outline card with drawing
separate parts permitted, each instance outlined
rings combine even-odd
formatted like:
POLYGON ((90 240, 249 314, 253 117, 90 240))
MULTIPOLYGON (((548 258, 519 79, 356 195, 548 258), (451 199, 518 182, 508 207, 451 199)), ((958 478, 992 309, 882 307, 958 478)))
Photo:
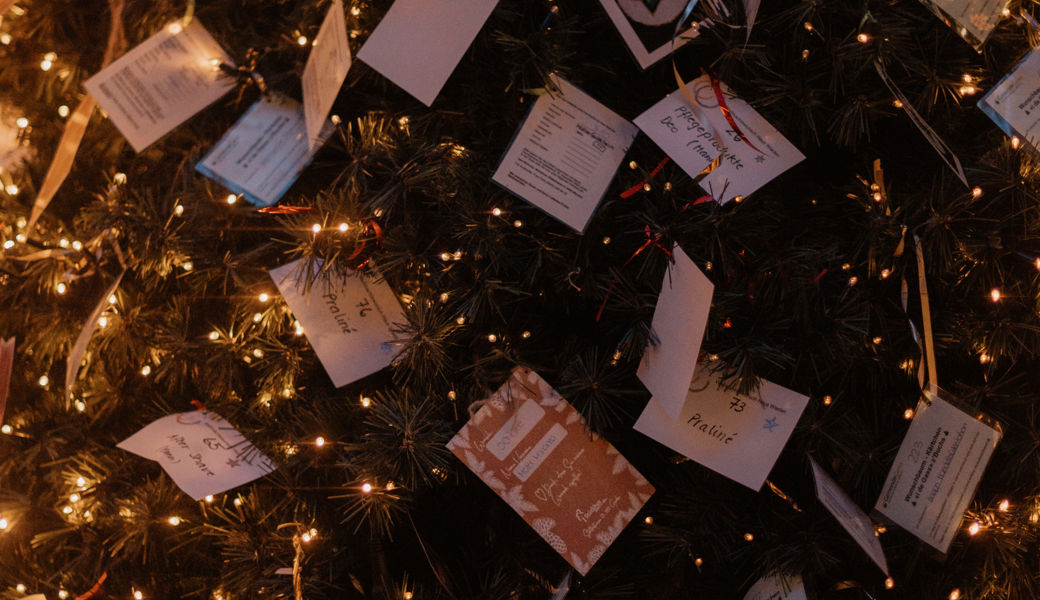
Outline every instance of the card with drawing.
POLYGON ((677 22, 685 13, 689 0, 600 0, 601 4, 641 68, 646 69, 698 35, 698 27, 688 26, 676 35, 677 22))

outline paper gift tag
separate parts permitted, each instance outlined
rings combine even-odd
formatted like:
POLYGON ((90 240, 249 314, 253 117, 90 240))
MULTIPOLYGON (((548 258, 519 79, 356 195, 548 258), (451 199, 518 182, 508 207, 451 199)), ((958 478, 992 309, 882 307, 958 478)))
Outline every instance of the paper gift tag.
POLYGON ((675 33, 676 23, 684 13, 689 0, 660 0, 651 10, 650 3, 643 0, 600 0, 603 7, 641 68, 645 69, 671 53, 676 48, 680 47, 698 35, 698 29, 692 26, 687 28, 676 37, 673 48, 672 38, 675 33))
POLYGON ((499 0, 396 0, 357 54, 360 59, 429 107, 469 47, 497 4, 499 0))
POLYGON ((788 440, 808 402, 808 397, 764 380, 757 391, 747 396, 723 388, 719 374, 713 374, 702 368, 692 382, 678 418, 674 420, 654 397, 650 400, 634 427, 638 431, 715 471, 756 491, 760 489, 788 440))
POLYGON ((875 534, 873 525, 869 518, 852 500, 841 488, 814 460, 810 458, 815 482, 817 496, 821 502, 881 570, 888 576, 889 574, 887 563, 879 538, 875 534))
POLYGON ((687 84, 687 89, 697 102, 694 106, 681 90, 670 94, 636 118, 634 122, 645 133, 691 177, 696 177, 721 154, 725 155, 718 167, 700 181, 700 185, 721 204, 739 196, 746 197, 804 159, 804 155, 746 102, 734 96, 724 84, 720 83, 733 119, 741 131, 759 151, 740 140, 722 112, 708 76, 703 75, 687 84))
POLYGON ((708 319, 714 286, 678 245, 674 245, 672 251, 673 263, 665 273, 651 325, 656 342, 648 344, 636 374, 651 393, 657 404, 672 421, 678 419, 690 387, 708 319))
POLYGON ((1040 148, 1040 49, 1034 49, 1025 55, 1014 68, 997 83, 978 103, 979 108, 986 114, 1009 136, 1016 136, 1029 143, 1035 148, 1040 148))
POLYGON ((497 183, 578 231, 583 231, 608 187, 638 131, 636 127, 577 88, 559 77, 551 76, 559 91, 544 94, 537 99, 491 179, 497 183))
POLYGON ((394 342, 402 338, 395 328, 407 321, 397 296, 386 282, 375 282, 363 273, 355 273, 343 279, 323 276, 315 281, 309 292, 305 292, 302 285, 296 278, 302 259, 269 271, 286 302, 299 322, 322 364, 336 387, 341 387, 389 366, 397 357, 400 350, 394 342))
POLYGON ((275 470, 275 464, 223 418, 209 411, 199 410, 173 414, 158 419, 116 446, 159 463, 180 489, 196 501, 210 495, 215 495, 259 478, 275 470))
MULTIPOLYGON (((307 141, 304 110, 298 101, 279 94, 270 94, 257 101, 218 142, 196 166, 197 170, 258 206, 271 206, 281 198, 311 161, 314 154, 307 141)), ((334 130, 334 126, 327 121, 318 138, 319 147, 334 130)))
POLYGON ((0 341, 0 423, 3 423, 3 419, 9 394, 10 383, 12 374, 15 348, 15 337, 0 341))
POLYGON ((802 579, 796 575, 771 575, 760 579, 745 595, 743 600, 808 600, 802 579))
POLYGON ((84 82, 84 87, 94 98, 135 150, 140 152, 235 87, 234 80, 221 76, 217 66, 220 62, 231 64, 231 60, 196 18, 186 27, 175 21, 84 82))
POLYGON ((351 56, 347 38, 345 15, 342 0, 334 0, 314 42, 302 76, 303 99, 306 125, 306 134, 310 150, 314 150, 322 144, 321 133, 326 124, 326 118, 337 96, 351 65, 351 56))
POLYGON ((1001 437, 1001 432, 960 410, 939 396, 926 392, 931 404, 920 403, 890 471, 875 510, 943 553, 947 552, 995 448, 1001 437))
POLYGON ((978 50, 996 27, 1003 16, 1003 12, 1011 0, 922 0, 923 4, 929 8, 963 38, 978 50))
POLYGON ((448 448, 469 468, 500 496, 567 561, 582 575, 586 574, 652 494, 654 489, 611 444, 600 438, 590 439, 578 412, 536 373, 527 369, 516 368, 506 383, 493 394, 449 443, 448 448))

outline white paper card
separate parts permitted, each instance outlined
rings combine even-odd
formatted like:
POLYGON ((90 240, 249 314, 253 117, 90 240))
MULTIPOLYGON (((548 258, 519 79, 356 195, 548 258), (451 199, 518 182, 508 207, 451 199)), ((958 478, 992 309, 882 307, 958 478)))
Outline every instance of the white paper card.
POLYGON ((698 35, 698 28, 688 27, 675 38, 673 47, 672 39, 675 32, 676 22, 684 13, 689 0, 662 0, 651 10, 645 0, 599 0, 641 68, 645 69, 666 56, 698 35))
POLYGON ((261 477, 275 470, 277 466, 222 417, 205 409, 173 414, 158 419, 116 446, 122 449, 159 463, 181 490, 195 500, 218 494, 261 477))
POLYGON ((679 246, 675 245, 673 249, 674 262, 665 273, 652 321, 652 331, 658 342, 648 344, 636 374, 651 393, 655 404, 673 421, 677 420, 687 400, 708 318, 713 294, 713 284, 679 246))
POLYGON ((739 138, 723 114, 708 76, 703 75, 687 84, 687 89, 698 102, 693 106, 681 89, 667 96, 635 119, 634 123, 691 177, 696 177, 721 154, 726 153, 720 165, 699 182, 719 203, 725 203, 737 196, 746 197, 805 158, 802 153, 746 102, 734 96, 725 85, 720 83, 733 119, 741 131, 759 151, 755 150, 739 138))
POLYGON ((771 575, 760 579, 745 595, 743 600, 808 600, 802 579, 796 575, 783 576, 777 575, 771 575))
MULTIPOLYGON (((258 206, 274 205, 288 190, 311 161, 314 153, 309 147, 306 137, 304 110, 296 100, 277 94, 270 94, 255 103, 218 142, 196 166, 197 170, 258 206)), ((335 128, 328 121, 319 136, 319 142, 323 143, 335 128)))
POLYGON ((986 114, 1009 136, 1017 136, 1030 144, 1035 148, 1040 148, 1040 49, 1033 49, 979 101, 978 106, 986 114))
POLYGON ((6 340, 0 340, 0 423, 3 423, 3 419, 9 394, 9 389, 13 367, 15 348, 15 338, 13 337, 6 340))
POLYGON ((951 26, 964 38, 978 49, 996 27, 1003 15, 1003 10, 1009 5, 1009 0, 921 0, 934 12, 951 26))
POLYGON ((959 527, 965 510, 970 502, 1001 435, 999 431, 963 412, 938 396, 929 394, 932 404, 920 404, 889 473, 875 510, 943 553, 947 552, 959 527))
POLYGON ((213 60, 231 64, 231 60, 196 18, 185 28, 178 22, 165 27, 83 83, 85 87, 136 151, 141 151, 218 99, 234 87, 234 81, 221 76, 213 64, 213 60))
POLYGON ((314 42, 302 76, 302 84, 308 146, 313 151, 322 144, 321 132, 326 123, 326 118, 334 103, 352 62, 347 36, 345 15, 342 0, 334 0, 314 42))
POLYGON ((396 0, 358 53, 358 57, 385 77, 428 106, 432 103, 496 6, 499 0, 396 0))
POLYGON ((537 99, 491 179, 497 183, 578 231, 583 231, 607 189, 638 131, 636 127, 574 86, 559 77, 552 76, 558 92, 544 94, 537 99))
POLYGON ((720 377, 702 368, 692 383, 678 418, 674 420, 655 397, 651 399, 634 426, 636 430, 713 470, 756 491, 761 488, 788 440, 808 402, 806 396, 767 381, 762 381, 758 391, 746 396, 723 388, 720 377))
POLYGON ((315 281, 308 294, 296 283, 302 259, 269 271, 286 302, 303 328, 306 336, 335 386, 340 387, 376 372, 390 365, 397 357, 400 350, 394 342, 403 338, 395 330, 398 325, 408 322, 396 295, 386 282, 375 282, 363 273, 355 273, 341 280, 323 276, 315 281))
POLYGON ((818 498, 821 502, 832 514, 857 543, 887 576, 889 573, 886 559, 879 539, 875 534, 871 520, 852 500, 830 476, 814 460, 810 458, 818 498))

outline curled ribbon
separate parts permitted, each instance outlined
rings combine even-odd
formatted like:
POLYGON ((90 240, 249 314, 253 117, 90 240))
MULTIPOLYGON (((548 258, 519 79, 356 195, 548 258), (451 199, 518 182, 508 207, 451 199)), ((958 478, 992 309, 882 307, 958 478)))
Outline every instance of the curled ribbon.
POLYGON ((268 214, 297 214, 311 211, 313 207, 286 205, 276 205, 274 206, 269 206, 258 209, 258 212, 268 214))
POLYGON ((103 572, 97 582, 86 592, 75 597, 75 600, 89 600, 94 597, 103 592, 102 585, 107 579, 107 572, 103 572))
POLYGON ((718 80, 712 72, 702 67, 701 72, 708 76, 721 112, 732 129, 735 134, 747 145, 755 151, 762 154, 761 150, 754 146, 737 125, 726 102, 724 93, 718 80))
MULTIPOLYGON (((653 244, 664 252, 669 259, 669 261, 674 263, 674 257, 671 249, 666 248, 660 243, 664 236, 659 232, 655 234, 651 235, 650 225, 646 225, 644 231, 646 241, 623 263, 622 267, 625 267, 641 253, 653 244)), ((596 322, 599 322, 605 309, 607 303, 618 281, 618 277, 616 275, 609 287, 599 308, 595 318, 596 322)))

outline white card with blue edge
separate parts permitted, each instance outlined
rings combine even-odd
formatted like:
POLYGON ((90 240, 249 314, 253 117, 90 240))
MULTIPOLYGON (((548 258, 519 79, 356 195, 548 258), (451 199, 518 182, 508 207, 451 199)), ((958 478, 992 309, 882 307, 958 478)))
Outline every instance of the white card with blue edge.
POLYGON ((998 125, 1009 137, 1016 136, 1027 142, 1035 148, 1040 150, 1040 49, 1034 49, 1025 55, 1016 66, 979 100, 978 107, 998 125))

